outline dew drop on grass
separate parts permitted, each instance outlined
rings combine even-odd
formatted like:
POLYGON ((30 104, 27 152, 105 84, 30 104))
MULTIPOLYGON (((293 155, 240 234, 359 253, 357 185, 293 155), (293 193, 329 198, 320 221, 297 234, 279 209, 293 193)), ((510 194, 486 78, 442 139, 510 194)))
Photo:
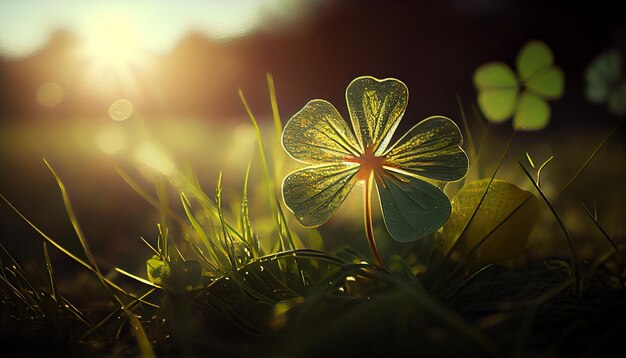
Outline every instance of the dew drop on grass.
POLYGON ((346 281, 354 281, 352 282, 356 281, 355 277, 351 276, 347 276, 346 279, 346 281))

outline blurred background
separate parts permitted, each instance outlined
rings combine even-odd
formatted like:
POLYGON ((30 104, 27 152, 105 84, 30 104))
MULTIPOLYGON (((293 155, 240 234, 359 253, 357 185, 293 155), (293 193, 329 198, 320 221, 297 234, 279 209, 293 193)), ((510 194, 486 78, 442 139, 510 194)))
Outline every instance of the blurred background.
MULTIPOLYGON (((224 171, 225 193, 237 202, 248 162, 253 158, 253 181, 261 182, 254 132, 237 93, 241 88, 269 141, 275 145, 266 77, 267 72, 273 73, 282 123, 314 97, 331 101, 347 119, 344 93, 346 85, 357 76, 396 77, 407 83, 410 93, 409 105, 398 135, 425 117, 437 114, 451 117, 461 126, 460 98, 469 117, 475 118, 476 94, 471 80, 475 68, 489 61, 503 61, 513 66, 518 49, 530 39, 542 39, 553 49, 556 64, 564 70, 566 85, 564 98, 551 103, 552 117, 547 130, 519 134, 499 176, 526 188, 531 188, 516 162, 528 151, 538 163, 556 156, 544 174, 546 191, 556 190, 566 182, 621 119, 586 101, 584 71, 594 57, 608 48, 626 49, 625 19, 618 3, 554 2, 503 0, 448 0, 435 2, 346 0, 138 1, 60 1, 2 0, 0 10, 0 192, 47 234, 71 248, 78 248, 56 184, 41 158, 45 157, 65 182, 79 219, 97 257, 141 273, 149 252, 137 237, 155 239, 159 213, 139 197, 117 174, 115 164, 134 169, 147 183, 153 170, 164 172, 188 162, 211 195, 220 171, 224 171)), ((574 204, 563 206, 565 216, 570 206, 580 213, 580 199, 601 209, 601 218, 617 237, 623 237, 623 212, 624 138, 622 129, 597 156, 576 185, 574 204)), ((40 259, 41 246, 36 234, 5 205, 0 208, 2 243, 16 254, 40 259)), ((483 165, 486 173, 491 173, 512 130, 510 121, 491 128, 483 165)), ((537 255, 552 254, 552 245, 538 239, 537 255)), ((326 247, 336 247, 347 242, 337 237, 337 242, 325 242, 326 247)), ((358 208, 354 226, 362 231, 358 208)), ((284 172, 298 164, 289 162, 284 165, 284 172)), ((337 226, 342 219, 333 219, 328 227, 337 226)), ((580 238, 591 234, 581 228, 580 238)), ((350 209, 341 208, 348 217, 350 209)))

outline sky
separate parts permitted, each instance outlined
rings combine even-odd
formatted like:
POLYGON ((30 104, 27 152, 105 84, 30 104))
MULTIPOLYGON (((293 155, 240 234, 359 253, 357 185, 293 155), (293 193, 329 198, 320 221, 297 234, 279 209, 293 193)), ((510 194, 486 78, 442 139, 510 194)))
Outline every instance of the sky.
POLYGON ((171 49, 177 41, 189 31, 199 32, 216 39, 242 35, 262 26, 268 21, 289 21, 302 14, 307 3, 303 0, 245 0, 229 1, 209 0, 205 1, 193 0, 167 1, 112 1, 92 0, 88 1, 66 0, 45 1, 29 0, 1 0, 0 5, 0 55, 14 58, 25 57, 45 46, 50 35, 56 29, 63 28, 77 34, 84 40, 89 41, 113 30, 123 33, 131 39, 140 39, 142 50, 158 53, 164 53, 171 49))

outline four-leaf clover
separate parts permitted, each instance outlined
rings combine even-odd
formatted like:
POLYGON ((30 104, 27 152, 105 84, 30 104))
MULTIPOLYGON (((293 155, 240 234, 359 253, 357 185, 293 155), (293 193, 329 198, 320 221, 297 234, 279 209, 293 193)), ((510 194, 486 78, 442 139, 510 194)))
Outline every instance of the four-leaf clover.
POLYGON ((533 40, 525 44, 518 54, 516 62, 517 76, 507 64, 500 62, 493 62, 483 65, 476 70, 474 76, 474 84, 478 91, 478 103, 483 113, 490 122, 502 122, 513 116, 513 127, 517 130, 540 130, 546 126, 550 117, 550 107, 546 101, 558 99, 562 96, 564 87, 564 77, 560 68, 554 66, 554 57, 551 50, 543 41, 533 40))
MULTIPOLYGON (((438 187, 425 180, 454 181, 464 178, 468 167, 468 159, 461 147, 462 137, 458 127, 452 120, 441 116, 430 117, 417 124, 393 145, 389 146, 390 140, 406 109, 408 100, 408 90, 405 84, 396 79, 379 80, 368 76, 355 78, 346 89, 346 99, 354 133, 333 105, 325 100, 316 99, 309 102, 289 120, 284 129, 282 140, 285 149, 294 159, 311 165, 287 175, 283 183, 283 195, 285 203, 303 225, 309 227, 319 226, 328 221, 348 195, 357 182, 365 182, 366 229, 371 226, 371 212, 368 208, 371 188, 375 182, 382 208, 383 218, 388 231, 394 239, 405 242, 422 238, 438 230, 448 219, 451 209, 449 199, 438 187)), ((371 248, 380 263, 374 244, 371 248)), ((373 245, 373 238, 368 231, 368 238, 373 245)))

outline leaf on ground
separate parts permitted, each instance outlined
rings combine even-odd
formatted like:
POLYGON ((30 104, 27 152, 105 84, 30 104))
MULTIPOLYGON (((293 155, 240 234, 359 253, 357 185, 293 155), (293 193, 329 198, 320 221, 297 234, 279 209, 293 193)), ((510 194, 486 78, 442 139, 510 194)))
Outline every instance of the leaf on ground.
POLYGON ((539 202, 533 194, 503 180, 494 179, 478 211, 477 207, 489 183, 489 179, 467 183, 455 196, 452 201, 452 212, 449 221, 445 224, 440 233, 444 243, 444 250, 450 250, 453 246, 455 241, 460 240, 456 246, 470 267, 480 267, 514 257, 522 253, 526 246, 529 236, 538 217, 539 202))

